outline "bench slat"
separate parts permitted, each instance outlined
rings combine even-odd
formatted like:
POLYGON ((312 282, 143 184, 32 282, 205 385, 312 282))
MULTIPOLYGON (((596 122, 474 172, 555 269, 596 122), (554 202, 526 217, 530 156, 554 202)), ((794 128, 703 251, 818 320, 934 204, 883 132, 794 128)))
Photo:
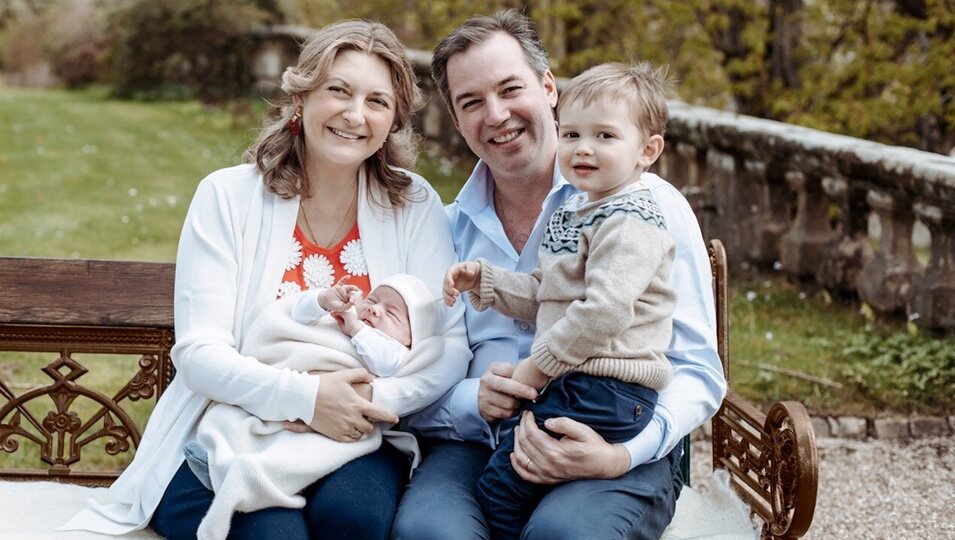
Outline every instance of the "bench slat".
POLYGON ((173 328, 173 304, 174 264, 141 262, 0 257, 0 323, 17 324, 72 325, 173 328))

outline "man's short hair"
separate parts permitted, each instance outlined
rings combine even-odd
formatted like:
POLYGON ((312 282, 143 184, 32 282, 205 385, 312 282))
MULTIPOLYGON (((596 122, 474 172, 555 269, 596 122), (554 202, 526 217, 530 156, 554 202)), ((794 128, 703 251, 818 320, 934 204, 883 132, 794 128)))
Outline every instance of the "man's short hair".
MULTIPOLYGON (((521 47, 527 64, 538 77, 542 79, 549 66, 548 55, 542 44, 534 23, 525 15, 513 9, 497 11, 491 15, 483 15, 470 18, 459 27, 439 42, 434 51, 432 62, 432 77, 448 108, 452 110, 449 86, 447 78, 447 63, 453 55, 464 52, 472 46, 481 44, 497 33, 503 33, 515 39, 521 47)), ((504 63, 510 59, 500 59, 504 63)))
POLYGON ((665 66, 658 67, 646 62, 627 64, 613 62, 601 64, 590 68, 571 80, 568 85, 560 95, 557 107, 557 115, 559 121, 561 110, 569 104, 582 100, 584 105, 588 105, 599 99, 619 100, 629 107, 634 123, 648 135, 664 135, 668 119, 668 111, 666 100, 672 92, 673 82, 667 78, 665 66))

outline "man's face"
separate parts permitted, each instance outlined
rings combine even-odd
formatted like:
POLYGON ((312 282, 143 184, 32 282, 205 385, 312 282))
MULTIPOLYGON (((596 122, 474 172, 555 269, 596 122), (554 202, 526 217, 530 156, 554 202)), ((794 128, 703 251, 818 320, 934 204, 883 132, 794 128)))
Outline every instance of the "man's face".
POLYGON ((556 81, 549 70, 539 78, 528 65, 518 41, 505 33, 497 33, 487 40, 451 57, 448 62, 447 71, 452 116, 456 126, 473 152, 487 164, 496 178, 515 176, 527 177, 540 174, 552 167, 557 145, 557 139, 552 110, 557 100, 556 81))

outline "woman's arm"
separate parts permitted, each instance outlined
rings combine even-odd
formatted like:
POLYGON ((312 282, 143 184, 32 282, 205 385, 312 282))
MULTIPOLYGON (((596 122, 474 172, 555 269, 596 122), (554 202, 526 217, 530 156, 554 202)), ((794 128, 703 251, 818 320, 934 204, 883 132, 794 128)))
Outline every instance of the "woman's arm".
POLYGON ((200 183, 185 219, 177 253, 175 293, 175 326, 177 342, 171 353, 177 372, 189 389, 212 400, 239 406, 263 420, 311 420, 320 378, 267 365, 238 352, 235 330, 244 316, 239 307, 253 304, 254 291, 246 290, 259 284, 247 285, 240 291, 239 285, 241 268, 254 262, 240 260, 244 246, 242 233, 246 216, 240 213, 262 205, 256 194, 238 192, 244 189, 259 189, 254 179, 235 177, 246 169, 234 168, 214 173, 200 183))

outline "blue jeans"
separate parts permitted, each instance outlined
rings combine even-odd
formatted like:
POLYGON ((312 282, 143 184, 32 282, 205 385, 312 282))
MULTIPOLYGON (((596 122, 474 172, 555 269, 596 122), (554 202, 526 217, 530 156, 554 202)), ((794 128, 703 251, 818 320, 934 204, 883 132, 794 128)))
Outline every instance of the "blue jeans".
MULTIPOLYGON (((533 412, 538 426, 544 429, 544 421, 549 418, 566 417, 589 426, 610 443, 621 443, 634 437, 648 425, 657 400, 657 391, 645 387, 626 383, 615 379, 579 373, 570 373, 552 381, 535 402, 523 407, 533 412)), ((518 539, 532 513, 553 486, 528 482, 520 477, 511 464, 510 456, 514 449, 514 428, 519 422, 519 416, 503 421, 501 428, 501 440, 478 482, 477 497, 494 537, 504 540, 518 539)))
MULTIPOLYGON (((522 539, 602 539, 625 538, 657 540, 672 519, 676 501, 683 486, 680 465, 683 447, 679 446, 663 459, 638 466, 618 478, 610 480, 578 480, 555 486, 540 501, 522 532, 522 539)), ((477 483, 493 452, 484 444, 421 438, 424 456, 400 502, 392 532, 396 540, 463 539, 491 539, 491 533, 477 500, 477 483)))
MULTIPOLYGON (((229 539, 288 540, 306 540, 310 538, 356 538, 381 539, 388 538, 403 485, 408 476, 410 464, 408 458, 389 444, 385 443, 377 451, 352 461, 302 491, 307 503, 303 509, 271 508, 249 513, 236 513, 233 517, 229 539)), ((194 539, 200 522, 211 504, 214 494, 202 485, 184 462, 168 486, 149 524, 157 533, 171 540, 194 539)))

